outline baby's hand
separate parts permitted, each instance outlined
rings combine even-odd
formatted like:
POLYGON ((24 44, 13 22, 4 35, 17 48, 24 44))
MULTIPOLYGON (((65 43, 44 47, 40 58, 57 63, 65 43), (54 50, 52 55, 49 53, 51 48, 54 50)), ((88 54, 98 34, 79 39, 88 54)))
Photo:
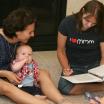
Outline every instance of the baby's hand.
POLYGON ((23 61, 27 61, 27 57, 22 59, 17 58, 16 57, 15 62, 23 61))
POLYGON ((25 63, 28 63, 29 59, 27 56, 24 60, 25 60, 25 63))
POLYGON ((20 61, 23 61, 24 63, 28 63, 29 58, 27 57, 22 59, 18 60, 20 61))

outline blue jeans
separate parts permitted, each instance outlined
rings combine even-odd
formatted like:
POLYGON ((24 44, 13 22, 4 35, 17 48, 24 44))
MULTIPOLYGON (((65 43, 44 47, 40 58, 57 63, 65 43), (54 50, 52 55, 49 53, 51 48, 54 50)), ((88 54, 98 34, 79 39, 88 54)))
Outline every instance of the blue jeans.
MULTIPOLYGON (((58 83, 58 88, 62 94, 69 95, 70 92, 75 85, 75 84, 62 78, 63 77, 60 77, 59 84, 58 83)), ((99 66, 99 62, 96 62, 96 63, 89 65, 83 66, 71 65, 71 67, 73 70, 73 74, 75 75, 80 74, 87 73, 89 69, 99 66)), ((62 74, 63 76, 63 73, 62 74)))

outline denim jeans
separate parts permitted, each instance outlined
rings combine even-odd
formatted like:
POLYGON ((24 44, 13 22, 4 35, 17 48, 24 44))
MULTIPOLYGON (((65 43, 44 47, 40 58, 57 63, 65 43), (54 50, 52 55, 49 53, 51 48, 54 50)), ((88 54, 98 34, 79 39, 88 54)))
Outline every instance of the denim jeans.
MULTIPOLYGON (((75 85, 75 84, 62 78, 63 77, 60 77, 59 84, 58 83, 58 88, 62 94, 68 95, 72 89, 75 85)), ((96 63, 89 65, 83 66, 71 65, 71 67, 73 70, 73 74, 75 75, 80 74, 87 73, 89 69, 99 66, 99 62, 96 62, 96 63)), ((63 76, 63 73, 62 74, 63 76)))

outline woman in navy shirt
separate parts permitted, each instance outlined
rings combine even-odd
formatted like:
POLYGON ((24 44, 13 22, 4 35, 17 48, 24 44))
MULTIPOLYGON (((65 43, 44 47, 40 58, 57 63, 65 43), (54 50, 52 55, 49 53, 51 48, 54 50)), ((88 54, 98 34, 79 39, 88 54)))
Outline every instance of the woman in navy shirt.
MULTIPOLYGON (((33 16, 31 11, 27 9, 20 8, 16 10, 15 10, 9 14, 5 20, 3 22, 3 29, 0 29, 0 77, 4 78, 8 80, 8 82, 2 79, 0 79, 0 94, 3 95, 7 96, 15 102, 17 103, 15 104, 47 104, 45 101, 37 99, 33 96, 25 92, 20 90, 20 89, 13 85, 19 85, 17 84, 21 82, 21 79, 14 73, 10 71, 10 67, 9 67, 11 62, 15 55, 15 51, 18 45, 22 44, 26 44, 31 37, 34 37, 34 32, 36 28, 36 22, 33 16)), ((70 104, 69 102, 65 102, 65 100, 64 98, 55 87, 50 78, 49 73, 48 73, 45 71, 40 70, 39 73, 39 81, 43 94, 47 96, 50 99, 56 103, 65 104, 70 104), (48 89, 52 88, 51 89, 51 90, 48 89)))

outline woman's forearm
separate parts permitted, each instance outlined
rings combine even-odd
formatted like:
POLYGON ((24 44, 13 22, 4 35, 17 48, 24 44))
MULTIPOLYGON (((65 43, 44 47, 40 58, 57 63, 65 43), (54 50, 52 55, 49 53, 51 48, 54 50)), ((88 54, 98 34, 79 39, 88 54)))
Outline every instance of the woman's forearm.
POLYGON ((57 55, 58 55, 59 60, 62 67, 64 77, 65 76, 70 76, 73 72, 73 71, 70 67, 69 62, 68 64, 68 59, 67 59, 65 51, 64 50, 62 51, 58 51, 57 55))
POLYGON ((70 69, 70 66, 68 62, 68 59, 67 59, 65 51, 63 51, 57 50, 57 55, 60 63, 63 69, 70 69))
POLYGON ((4 70, 0 70, 0 77, 7 77, 7 75, 8 71, 4 70))
POLYGON ((104 56, 102 59, 101 57, 100 65, 103 65, 104 63, 104 56))

